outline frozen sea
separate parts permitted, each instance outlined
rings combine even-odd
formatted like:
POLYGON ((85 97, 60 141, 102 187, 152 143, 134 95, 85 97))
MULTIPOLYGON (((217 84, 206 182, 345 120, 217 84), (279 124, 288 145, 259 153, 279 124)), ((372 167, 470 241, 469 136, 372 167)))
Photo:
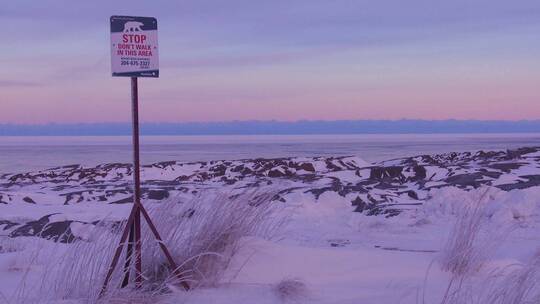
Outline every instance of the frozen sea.
MULTIPOLYGON (((540 146, 540 133, 526 134, 431 134, 321 135, 275 135, 193 136, 142 136, 141 141, 141 158, 143 164, 172 160, 183 161, 203 161, 229 159, 264 158, 298 156, 330 156, 355 155, 372 162, 406 156, 457 151, 501 150, 525 146, 540 146)), ((132 162, 131 136, 94 136, 75 137, 61 136, 55 137, 41 136, 39 137, 0 137, 0 173, 12 173, 25 172, 72 164, 95 165, 103 163, 122 162, 132 162)))

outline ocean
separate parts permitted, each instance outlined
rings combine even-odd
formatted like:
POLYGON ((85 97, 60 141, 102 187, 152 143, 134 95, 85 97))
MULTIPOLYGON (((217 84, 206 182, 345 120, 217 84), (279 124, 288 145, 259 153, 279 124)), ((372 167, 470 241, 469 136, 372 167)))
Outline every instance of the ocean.
MULTIPOLYGON (((540 133, 521 133, 519 134, 402 134, 322 135, 245 135, 223 136, 142 136, 141 141, 141 160, 143 164, 174 160, 186 162, 231 159, 289 157, 333 156, 354 155, 371 162, 421 154, 428 154, 458 151, 501 150, 525 146, 540 146, 540 133)), ((80 137, 58 136, 41 136, 39 137, 0 137, 0 173, 18 173, 38 170, 65 165, 78 164, 93 166, 98 164, 115 162, 128 163, 132 161, 131 136, 86 136, 80 137)))

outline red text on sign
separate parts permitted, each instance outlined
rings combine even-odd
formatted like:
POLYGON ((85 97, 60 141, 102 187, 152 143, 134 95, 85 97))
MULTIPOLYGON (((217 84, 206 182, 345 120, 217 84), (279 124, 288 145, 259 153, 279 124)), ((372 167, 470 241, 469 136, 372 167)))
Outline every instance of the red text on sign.
POLYGON ((147 39, 146 35, 138 34, 123 34, 122 37, 123 42, 126 43, 145 43, 146 39, 147 39))

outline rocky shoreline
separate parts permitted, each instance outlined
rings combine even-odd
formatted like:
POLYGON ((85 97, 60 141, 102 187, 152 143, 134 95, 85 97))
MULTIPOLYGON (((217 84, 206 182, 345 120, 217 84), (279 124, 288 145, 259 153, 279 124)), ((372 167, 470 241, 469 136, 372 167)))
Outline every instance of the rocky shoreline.
MULTIPOLYGON (((274 201, 286 203, 294 199, 295 194, 310 195, 315 203, 324 195, 336 195, 350 202, 351 210, 369 215, 394 216, 421 204, 430 197, 430 189, 452 187, 468 190, 489 186, 508 191, 540 186, 540 147, 525 147, 519 149, 504 151, 486 151, 424 155, 396 159, 370 164, 356 157, 329 157, 261 159, 183 163, 177 162, 162 162, 142 167, 142 190, 145 204, 153 204, 174 197, 187 198, 208 190, 235 192, 267 187, 276 193, 274 201)), ((11 237, 28 236, 37 236, 69 243, 76 237, 74 225, 95 225, 98 221, 83 220, 70 216, 73 208, 108 206, 111 210, 132 203, 130 164, 113 163, 90 167, 76 165, 60 167, 34 172, 0 175, 0 234, 11 237), (17 213, 23 206, 26 211, 35 208, 35 212, 17 213), (70 212, 62 212, 69 208, 70 212)))

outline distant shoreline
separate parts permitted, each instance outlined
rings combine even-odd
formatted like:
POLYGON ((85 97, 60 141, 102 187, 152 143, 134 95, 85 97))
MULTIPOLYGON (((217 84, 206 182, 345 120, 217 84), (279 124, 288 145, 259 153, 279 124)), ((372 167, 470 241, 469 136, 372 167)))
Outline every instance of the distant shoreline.
MULTIPOLYGON (((540 133, 510 133, 498 134, 409 134, 311 135, 210 135, 188 136, 141 136, 141 163, 148 164, 166 161, 176 161, 185 162, 266 158, 327 156, 331 157, 355 155, 369 162, 374 162, 416 155, 485 150, 488 151, 514 149, 522 147, 540 146, 540 133)), ((63 165, 80 164, 87 166, 94 166, 105 163, 130 163, 132 158, 131 136, 9 136, 0 137, 0 173, 29 172, 63 165)))
MULTIPOLYGON (((156 138, 160 137, 165 138, 192 138, 229 137, 248 138, 265 137, 269 138, 273 137, 277 138, 298 137, 331 137, 335 136, 340 137, 348 137, 352 138, 357 137, 363 137, 367 138, 372 137, 412 137, 417 136, 421 137, 442 136, 455 136, 472 137, 479 136, 486 137, 509 136, 521 136, 528 137, 536 135, 540 136, 540 130, 535 132, 476 132, 450 133, 452 132, 438 133, 324 133, 302 134, 180 134, 176 135, 162 134, 141 134, 140 137, 149 137, 156 138)), ((131 138, 132 134, 104 135, 92 135, 88 134, 78 135, 69 135, 0 135, 0 138, 28 138, 35 137, 66 138, 77 138, 81 137, 86 138, 118 138, 127 137, 131 138)))
MULTIPOLYGON (((141 123, 141 134, 147 136, 192 136, 215 135, 326 135, 347 134, 351 135, 372 134, 499 134, 524 133, 528 134, 540 132, 540 120, 503 121, 499 120, 486 121, 482 120, 353 120, 313 121, 238 121, 214 122, 162 123, 141 123)), ((0 136, 125 136, 131 134, 131 123, 74 123, 72 124, 43 124, 39 125, 7 124, 0 124, 0 136)))
MULTIPOLYGON (((215 134, 211 133, 207 134, 146 134, 142 133, 140 137, 222 137, 245 136, 406 136, 423 135, 427 136, 434 135, 461 135, 465 136, 468 135, 472 136, 477 135, 521 135, 528 136, 537 134, 540 135, 540 131, 507 132, 501 132, 446 132, 430 133, 426 132, 394 133, 270 133, 248 134, 215 134)), ((66 138, 73 137, 119 137, 131 137, 131 134, 60 134, 56 135, 42 134, 31 134, 9 135, 0 134, 0 138, 21 137, 25 137, 29 138, 34 137, 62 137, 66 138)))

